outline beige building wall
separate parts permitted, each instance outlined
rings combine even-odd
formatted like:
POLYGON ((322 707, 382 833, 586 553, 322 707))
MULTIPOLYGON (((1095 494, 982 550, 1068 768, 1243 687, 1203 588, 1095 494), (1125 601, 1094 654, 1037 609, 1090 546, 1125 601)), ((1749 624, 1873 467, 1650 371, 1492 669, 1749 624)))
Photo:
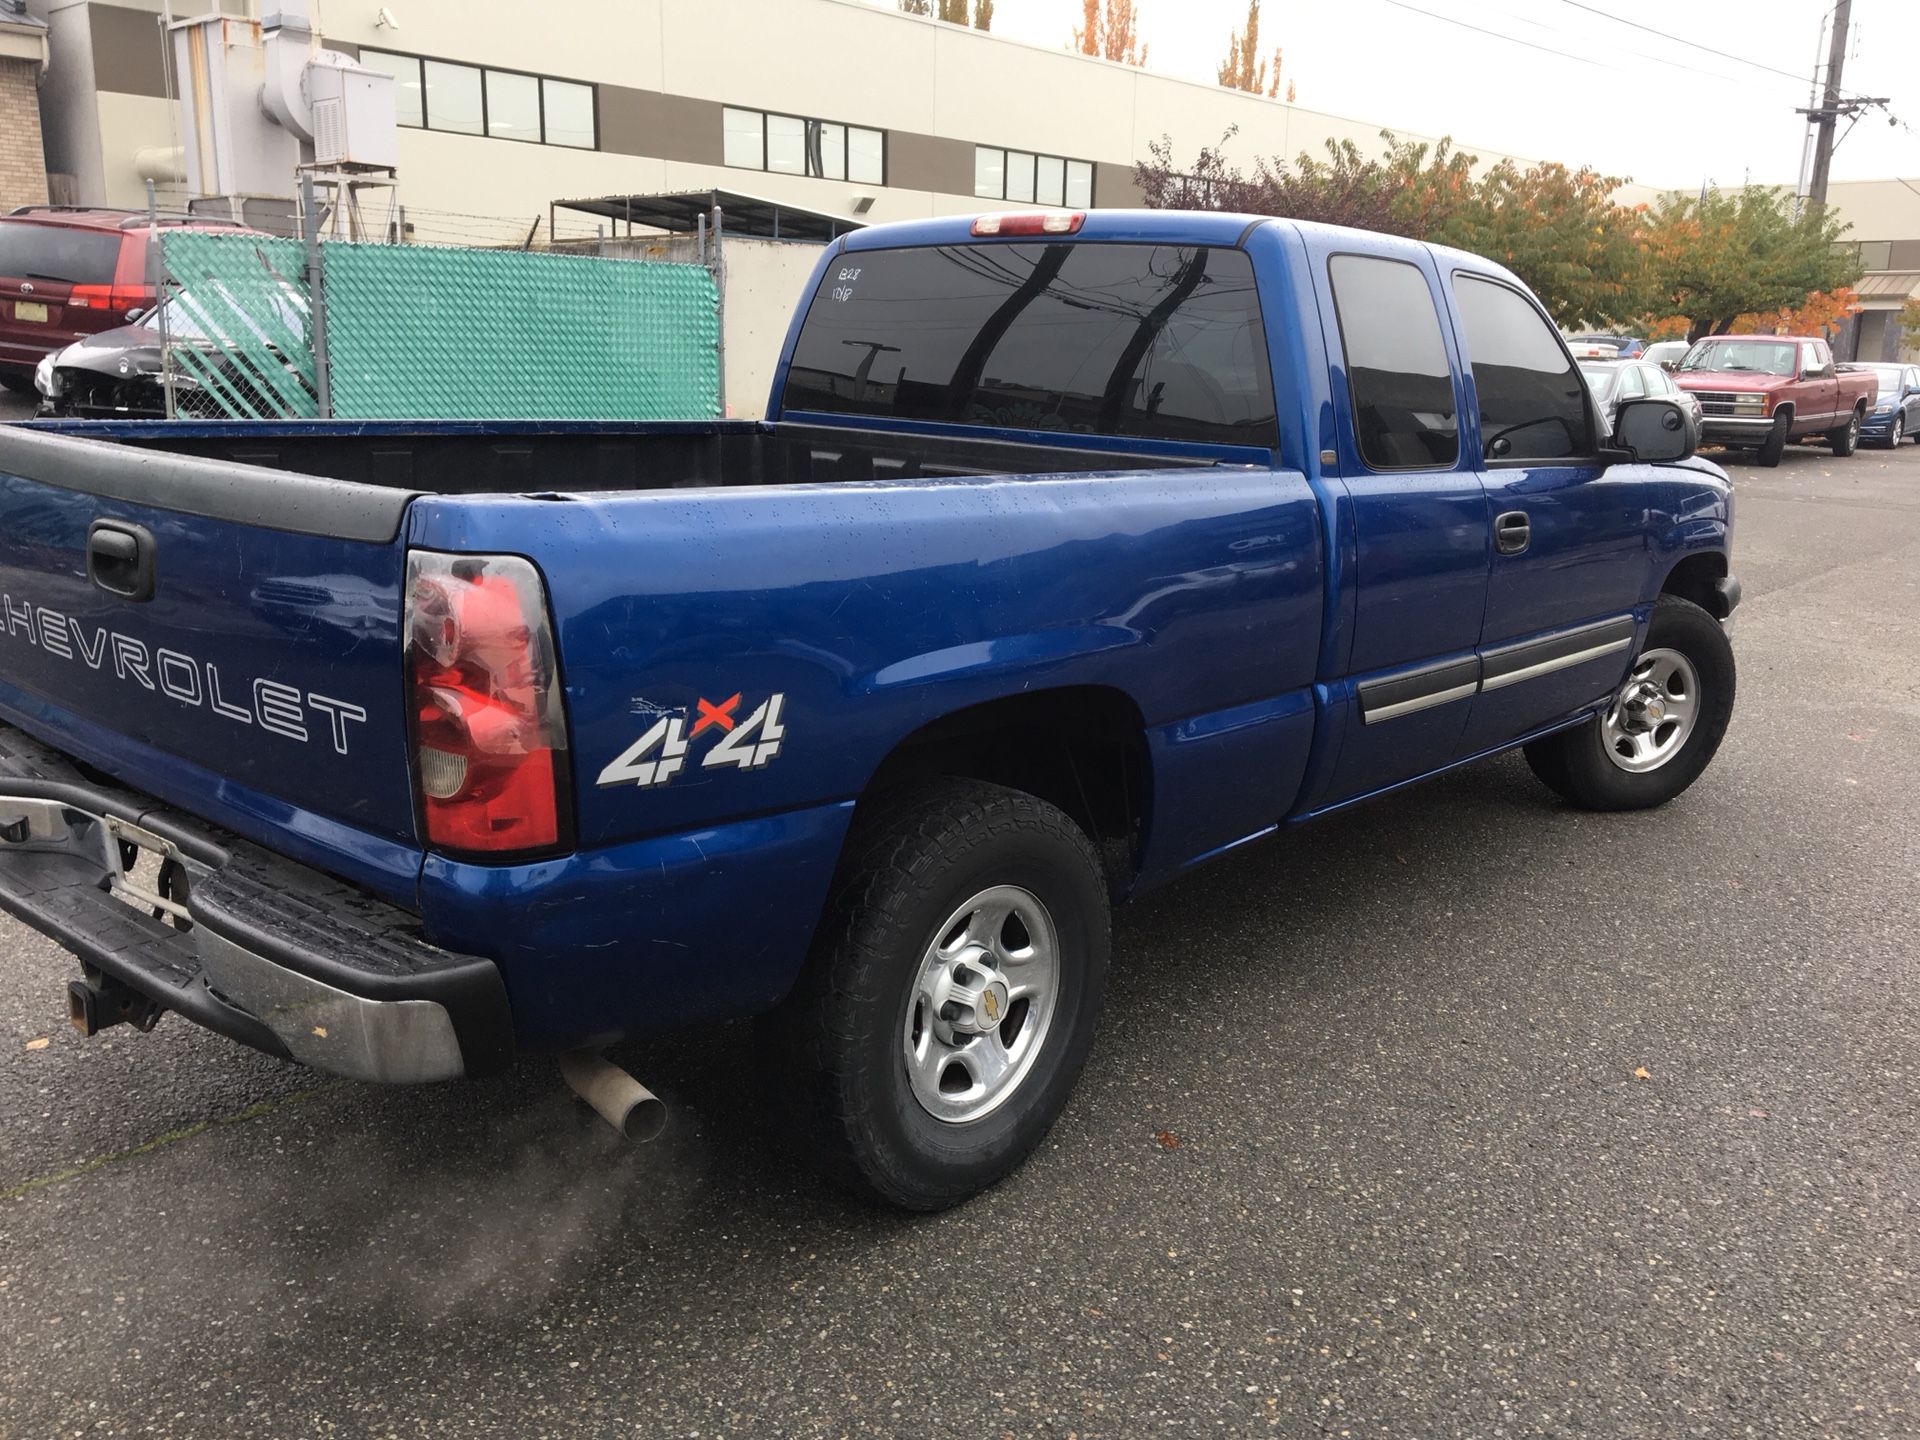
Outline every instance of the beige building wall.
MULTIPOLYGON (((992 208, 971 193, 975 143, 1096 162, 1095 204, 1133 204, 1132 167, 1164 133, 1183 157, 1238 127, 1227 151, 1238 160, 1319 150, 1329 138, 1351 138, 1368 151, 1379 147, 1378 125, 997 37, 849 0, 571 0, 559 7, 527 6, 523 0, 395 0, 399 30, 379 25, 380 5, 315 0, 314 15, 329 44, 383 49, 600 85, 601 150, 583 151, 403 128, 399 196, 422 239, 503 239, 558 198, 721 187, 842 216, 870 197, 865 218, 878 221, 992 208), (877 128, 888 132, 888 184, 878 186, 728 167, 722 162, 720 111, 727 104, 877 128), (498 217, 499 234, 487 233, 474 217, 498 217)), ((94 82, 60 100, 61 128, 98 137, 62 161, 86 198, 137 206, 155 151, 179 145, 157 18, 161 0, 41 0, 73 36, 72 53, 94 82)), ((1489 164, 1503 155, 1461 142, 1489 164)), ((194 0, 173 0, 175 14, 193 13, 194 0)))
POLYGON ((1911 179, 1835 182, 1829 186, 1828 203, 1850 226, 1847 238, 1851 241, 1920 241, 1920 176, 1911 179))

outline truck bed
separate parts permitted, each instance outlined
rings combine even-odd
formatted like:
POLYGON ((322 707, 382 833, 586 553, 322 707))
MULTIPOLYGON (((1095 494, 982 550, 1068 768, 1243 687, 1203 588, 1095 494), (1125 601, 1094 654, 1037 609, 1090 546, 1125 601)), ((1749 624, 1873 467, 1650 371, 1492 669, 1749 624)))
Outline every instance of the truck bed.
POLYGON ((121 445, 435 495, 617 492, 643 490, 1208 467, 1216 460, 1166 452, 1150 442, 1062 435, 1060 443, 1030 443, 916 430, 900 432, 788 422, 426 422, 420 421, 191 423, 144 421, 34 423, 28 429, 114 442, 121 445))

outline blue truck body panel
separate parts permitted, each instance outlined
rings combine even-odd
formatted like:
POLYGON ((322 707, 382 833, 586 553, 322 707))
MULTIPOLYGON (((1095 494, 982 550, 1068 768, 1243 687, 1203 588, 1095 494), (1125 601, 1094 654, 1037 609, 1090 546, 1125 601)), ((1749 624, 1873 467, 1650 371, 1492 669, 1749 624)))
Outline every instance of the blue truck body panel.
POLYGON ((997 442, 1042 456, 1024 469, 781 483, 584 485, 576 473, 538 473, 517 489, 418 486, 391 538, 344 540, 103 495, 7 469, 0 436, 0 718, 154 797, 409 909, 432 944, 497 963, 521 1045, 554 1049, 768 1009, 790 989, 810 945, 855 807, 885 764, 938 725, 998 703, 1089 697, 1126 717, 1145 777, 1123 890, 1141 890, 1269 831, 1583 719, 1617 689, 1666 579, 1686 556, 1729 550, 1729 487, 1710 464, 1489 463, 1471 360, 1450 289, 1460 271, 1516 284, 1488 261, 1407 241, 1243 216, 1092 212, 1072 242, 1241 248, 1251 261, 1276 403, 1269 447, 787 409, 783 389, 814 295, 847 258, 915 246, 994 246, 957 218, 856 231, 825 250, 783 347, 767 421, 576 426, 542 423, 85 424, 38 428, 129 445, 234 447, 294 470, 276 447, 324 440, 376 450, 425 438, 535 447, 561 438, 825 446, 807 427, 886 444, 997 442), (572 830, 560 854, 490 862, 436 852, 419 831, 401 657, 407 550, 525 556, 544 580, 563 687, 572 830), (1440 317, 1460 438, 1456 460, 1430 469, 1375 471, 1362 453, 1327 261, 1359 253, 1415 266, 1440 317), (92 584, 76 558, 99 518, 146 527, 165 561, 155 598, 134 606, 92 584), (725 715, 670 783, 636 782, 629 757, 662 718, 725 715), (1589 630, 1633 639, 1520 684, 1482 688, 1489 657, 1547 650, 1589 630), (715 766, 709 757, 750 715, 778 751, 715 766), (1457 697, 1382 721, 1381 696, 1422 693, 1466 675, 1457 697), (1493 517, 1520 509, 1533 518, 1525 555, 1496 554, 1493 517), (145 654, 144 678, 113 662, 116 633, 145 654), (1078 451, 1071 468, 1049 469, 1045 446, 1078 451))

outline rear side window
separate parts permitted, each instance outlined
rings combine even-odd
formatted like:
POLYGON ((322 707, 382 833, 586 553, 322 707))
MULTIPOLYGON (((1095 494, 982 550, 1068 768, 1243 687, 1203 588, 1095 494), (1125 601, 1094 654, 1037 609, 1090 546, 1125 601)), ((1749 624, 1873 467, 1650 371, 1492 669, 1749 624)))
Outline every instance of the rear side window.
POLYGON ((1193 442, 1266 446, 1275 444, 1275 405, 1251 261, 1238 250, 1101 243, 998 243, 849 253, 830 265, 808 310, 787 378, 783 404, 788 409, 1048 431, 1126 435, 1193 442))
POLYGON ((0 221, 0 275, 16 280, 52 282, 70 284, 111 284, 119 256, 121 237, 118 231, 99 231, 72 226, 0 221))
POLYGON ((1583 383, 1551 324, 1529 300, 1504 284, 1456 273, 1454 291, 1479 405, 1482 448, 1488 460, 1566 459, 1591 456, 1596 448, 1583 383))
POLYGON ((1454 464, 1458 455, 1457 419, 1451 371, 1433 298, 1423 273, 1411 263, 1374 257, 1338 255, 1329 260, 1329 273, 1342 339, 1356 437, 1363 460, 1374 469, 1445 468, 1454 464))

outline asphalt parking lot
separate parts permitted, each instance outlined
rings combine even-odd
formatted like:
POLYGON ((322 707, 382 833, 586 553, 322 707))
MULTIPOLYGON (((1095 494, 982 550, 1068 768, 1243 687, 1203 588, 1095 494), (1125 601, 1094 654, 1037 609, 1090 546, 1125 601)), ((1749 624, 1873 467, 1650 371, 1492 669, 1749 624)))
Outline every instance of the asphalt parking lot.
POLYGON ((1077 1096, 1052 1139, 1018 1176, 960 1211, 917 1221, 855 1208, 788 1166, 751 1113, 750 1034, 735 1026, 619 1054, 675 1107, 668 1139, 631 1149, 571 1099, 546 1061, 482 1083, 393 1091, 326 1082, 177 1023, 84 1041, 64 1026, 65 954, 0 921, 0 1436, 1142 1436, 1920 1436, 1920 821, 1920 446, 1841 460, 1796 448, 1778 470, 1737 472, 1740 700, 1729 741, 1703 783, 1662 813, 1602 818, 1564 808, 1508 757, 1235 855, 1120 916, 1108 1018, 1077 1096))

